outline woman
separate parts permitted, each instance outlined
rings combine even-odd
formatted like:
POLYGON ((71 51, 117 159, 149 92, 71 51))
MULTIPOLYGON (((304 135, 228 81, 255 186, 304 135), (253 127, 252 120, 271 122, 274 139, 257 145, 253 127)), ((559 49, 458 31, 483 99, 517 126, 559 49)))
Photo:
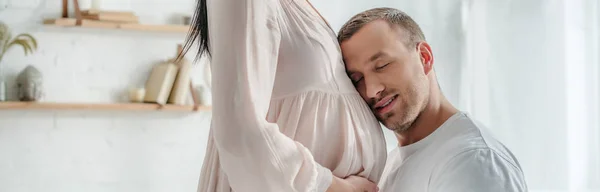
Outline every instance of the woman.
POLYGON ((203 192, 244 191, 286 192, 293 191, 376 191, 376 186, 369 181, 377 182, 384 168, 386 153, 383 135, 378 122, 357 92, 346 74, 335 33, 307 0, 199 0, 193 20, 192 31, 186 44, 186 50, 198 39, 200 55, 205 53, 210 56, 212 68, 213 116, 209 140, 198 191, 203 192))

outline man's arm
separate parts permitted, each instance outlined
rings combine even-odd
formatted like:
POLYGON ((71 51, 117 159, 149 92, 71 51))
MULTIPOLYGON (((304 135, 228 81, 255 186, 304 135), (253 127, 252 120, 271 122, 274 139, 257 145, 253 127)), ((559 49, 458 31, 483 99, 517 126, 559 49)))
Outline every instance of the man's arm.
POLYGON ((460 153, 451 159, 437 171, 434 171, 430 179, 429 188, 429 192, 521 192, 527 192, 527 187, 521 169, 502 156, 491 149, 485 148, 480 149, 474 149, 460 153))

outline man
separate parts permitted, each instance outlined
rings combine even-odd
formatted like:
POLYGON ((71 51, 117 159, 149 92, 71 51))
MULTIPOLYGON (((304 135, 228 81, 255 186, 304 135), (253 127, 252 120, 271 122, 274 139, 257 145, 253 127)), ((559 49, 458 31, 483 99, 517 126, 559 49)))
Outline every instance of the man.
POLYGON ((434 69, 434 55, 419 26, 407 15, 399 10, 388 8, 375 8, 356 15, 342 27, 338 36, 348 73, 360 94, 368 103, 377 117, 386 127, 395 132, 400 146, 391 152, 379 186, 382 192, 454 192, 483 191, 487 192, 528 191, 521 168, 517 160, 507 148, 488 134, 483 126, 479 124, 468 115, 456 109, 445 97, 439 88, 434 69))

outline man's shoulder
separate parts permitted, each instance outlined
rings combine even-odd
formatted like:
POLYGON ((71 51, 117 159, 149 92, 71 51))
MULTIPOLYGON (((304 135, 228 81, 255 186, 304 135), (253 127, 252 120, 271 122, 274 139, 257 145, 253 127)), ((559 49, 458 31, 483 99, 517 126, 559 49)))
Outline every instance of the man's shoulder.
POLYGON ((447 140, 442 142, 441 146, 447 147, 447 156, 446 160, 449 160, 460 155, 467 155, 483 151, 488 151, 492 155, 500 157, 514 164, 518 167, 520 167, 516 158, 506 146, 492 135, 486 126, 475 120, 471 116, 464 114, 452 124, 453 128, 447 140))
POLYGON ((472 182, 477 181, 484 183, 501 180, 510 181, 507 185, 517 184, 516 188, 526 188, 521 168, 515 156, 511 153, 509 149, 491 135, 485 126, 465 114, 461 118, 456 120, 453 124, 448 139, 439 145, 443 149, 444 157, 436 163, 436 167, 433 171, 430 180, 435 185, 441 185, 445 186, 446 182, 454 181, 457 187, 462 183, 466 187, 480 185, 472 182), (464 180, 469 178, 471 181, 464 180))
POLYGON ((506 171, 513 171, 521 173, 522 171, 520 166, 517 161, 514 157, 508 156, 494 149, 487 147, 482 148, 471 148, 467 149, 448 158, 444 162, 440 162, 440 168, 439 166, 441 172, 446 171, 449 169, 457 169, 458 173, 469 173, 473 171, 476 172, 484 170, 487 168, 492 168, 501 170, 506 171))
POLYGON ((497 192, 504 191, 516 192, 527 191, 527 187, 523 173, 520 167, 512 160, 506 158, 490 148, 480 148, 478 149, 471 149, 458 154, 450 159, 432 173, 429 184, 431 191, 435 192, 442 191, 456 192, 469 190, 497 192))

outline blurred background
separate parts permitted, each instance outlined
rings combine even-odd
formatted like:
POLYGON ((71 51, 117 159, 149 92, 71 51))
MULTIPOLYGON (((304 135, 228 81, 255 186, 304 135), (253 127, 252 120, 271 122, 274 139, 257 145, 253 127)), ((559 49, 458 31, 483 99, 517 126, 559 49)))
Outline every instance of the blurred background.
MULTIPOLYGON (((0 89, 7 97, 0 102, 0 192, 46 191, 50 192, 93 191, 130 192, 195 191, 203 159, 210 120, 210 102, 203 95, 209 94, 205 59, 197 60, 189 70, 194 95, 177 104, 169 102, 171 107, 160 110, 153 105, 141 103, 135 93, 150 90, 147 80, 151 77, 166 82, 168 75, 169 67, 159 68, 177 54, 177 46, 185 40, 186 17, 193 13, 195 0, 79 0, 81 10, 108 10, 135 13, 133 24, 116 25, 99 22, 106 18, 97 15, 82 27, 69 26, 73 20, 60 19, 63 3, 59 0, 0 0, 0 20, 7 25, 14 38, 29 38, 18 34, 30 34, 36 41, 37 49, 30 51, 17 46, 4 51, 0 61, 0 89), (27 73, 26 66, 32 66, 41 76, 41 97, 35 98, 41 102, 54 104, 23 105, 20 101, 19 76, 27 73), (193 104, 204 106, 200 110, 192 111, 193 104)), ((404 10, 419 23, 433 49, 436 71, 444 93, 458 108, 469 113, 488 127, 497 138, 513 151, 523 168, 531 192, 600 192, 600 2, 595 0, 310 0, 336 31, 354 14, 370 8, 386 6, 404 10)), ((393 133, 385 131, 389 151, 396 145, 393 133)), ((73 6, 68 17, 74 17, 73 6)))

